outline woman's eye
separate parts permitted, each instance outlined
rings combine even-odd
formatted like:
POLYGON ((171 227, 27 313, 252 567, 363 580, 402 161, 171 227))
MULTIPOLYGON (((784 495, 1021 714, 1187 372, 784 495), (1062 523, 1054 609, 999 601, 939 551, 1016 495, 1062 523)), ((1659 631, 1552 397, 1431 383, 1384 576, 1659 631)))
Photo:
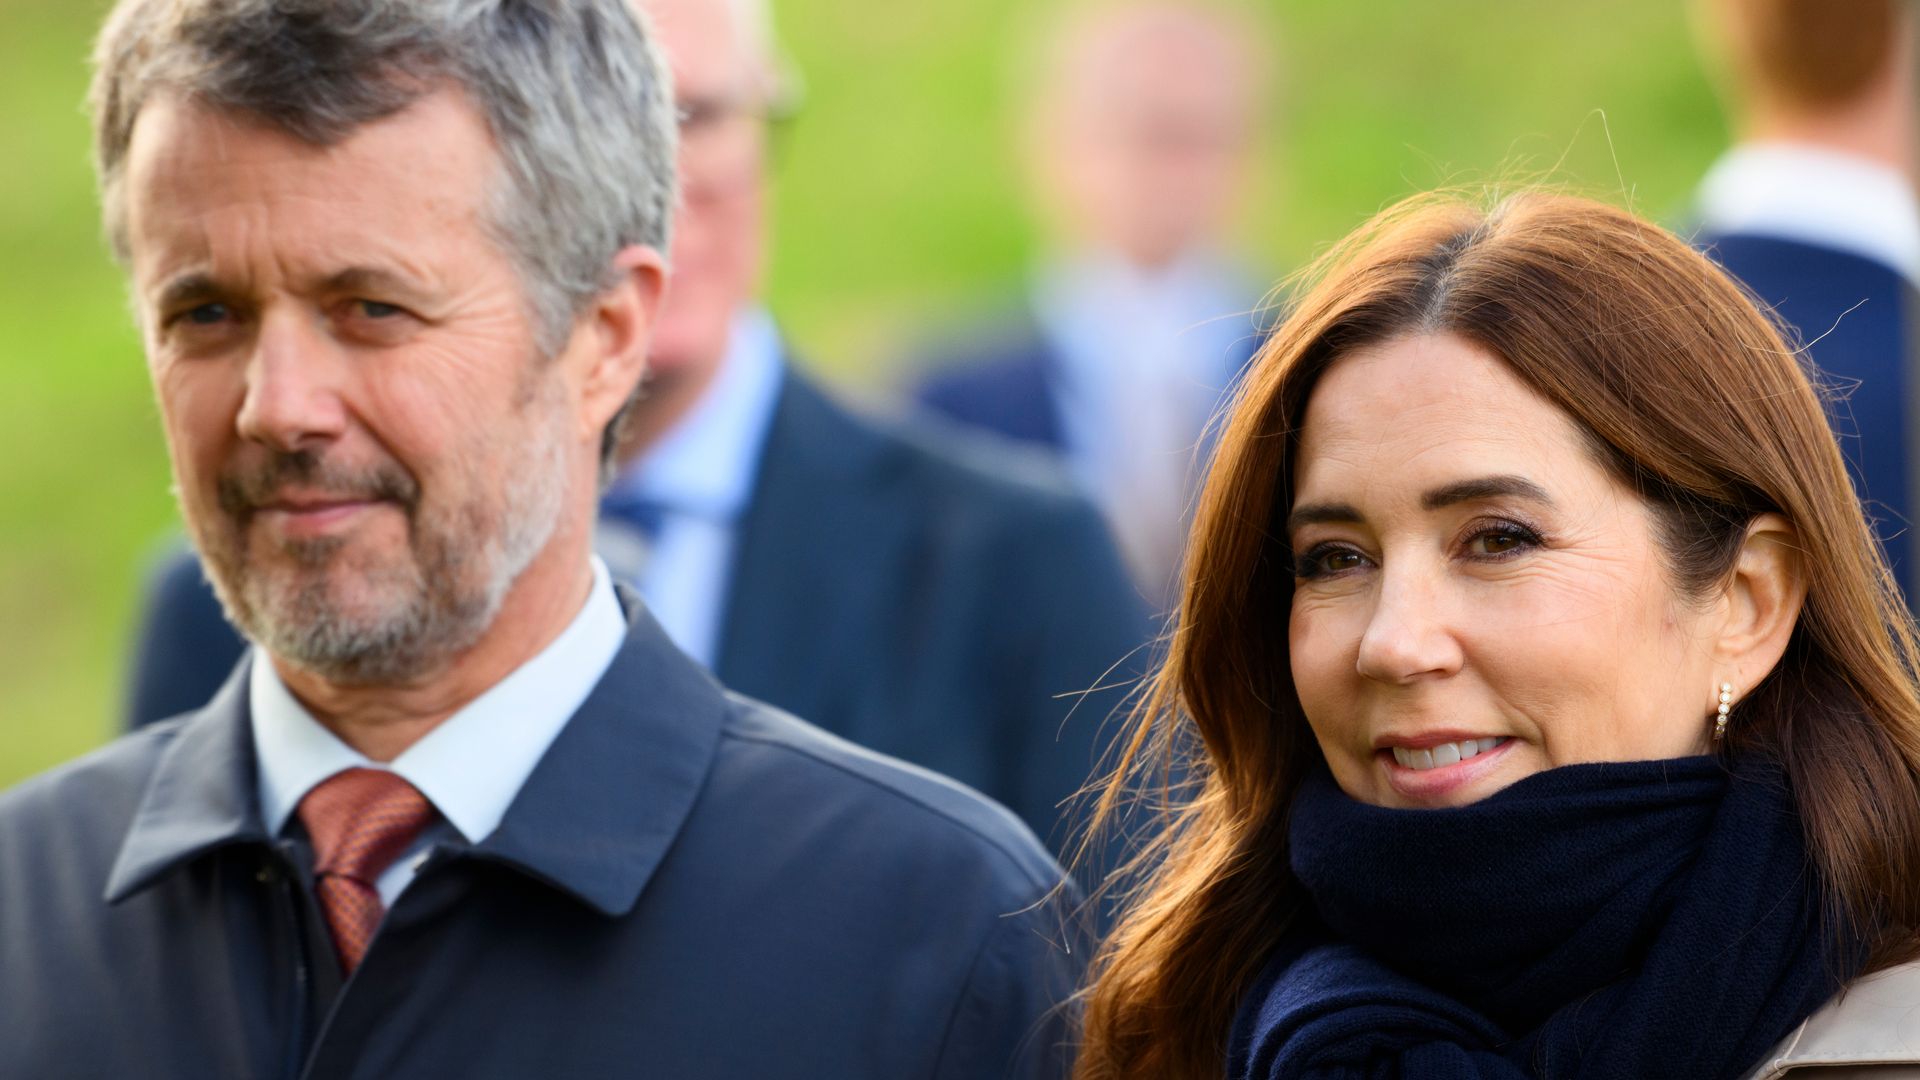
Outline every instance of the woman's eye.
POLYGON ((1530 530, 1514 524, 1503 524, 1476 532, 1468 541, 1468 547, 1471 554, 1484 557, 1497 557, 1512 554, 1539 544, 1540 538, 1530 530))
POLYGON ((1324 545, 1312 549, 1296 559, 1295 576, 1304 579, 1324 577, 1338 574, 1365 566, 1366 557, 1352 548, 1324 545))

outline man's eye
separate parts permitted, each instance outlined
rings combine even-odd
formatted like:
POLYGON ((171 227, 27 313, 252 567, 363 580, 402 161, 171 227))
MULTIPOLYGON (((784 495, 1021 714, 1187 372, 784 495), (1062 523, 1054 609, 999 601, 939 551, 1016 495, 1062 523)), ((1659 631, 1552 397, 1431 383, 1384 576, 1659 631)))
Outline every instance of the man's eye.
POLYGON ((711 128, 725 115, 726 109, 724 105, 716 101, 704 100, 694 100, 679 104, 676 109, 676 120, 682 133, 694 133, 711 128))
POLYGON ((398 316, 404 313, 402 309, 395 305, 369 300, 359 300, 355 302, 359 314, 364 317, 377 320, 398 316))
POLYGON ((187 310, 180 316, 180 320, 192 325, 203 326, 217 325, 228 320, 231 316, 231 310, 227 305, 220 303, 205 303, 187 310))

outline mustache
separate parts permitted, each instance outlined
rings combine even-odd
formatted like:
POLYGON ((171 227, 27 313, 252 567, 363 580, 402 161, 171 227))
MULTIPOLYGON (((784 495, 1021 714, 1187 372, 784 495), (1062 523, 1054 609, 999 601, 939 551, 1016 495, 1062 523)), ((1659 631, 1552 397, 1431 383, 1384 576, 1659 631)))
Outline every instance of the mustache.
POLYGON ((412 475, 393 461, 360 466, 331 461, 315 451, 278 452, 224 469, 216 480, 216 498, 223 512, 244 521, 262 506, 276 502, 287 488, 296 487, 303 493, 355 500, 396 502, 411 511, 419 499, 419 485, 412 475))

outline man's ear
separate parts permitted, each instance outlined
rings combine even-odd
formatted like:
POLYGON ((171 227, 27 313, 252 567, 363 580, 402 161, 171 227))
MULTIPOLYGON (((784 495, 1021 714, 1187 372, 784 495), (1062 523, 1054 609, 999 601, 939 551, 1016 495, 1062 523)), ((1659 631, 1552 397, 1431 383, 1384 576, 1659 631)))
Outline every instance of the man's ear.
POLYGON ((649 340, 656 321, 666 283, 665 261, 654 248, 633 244, 619 251, 613 259, 617 279, 593 301, 576 330, 587 350, 580 385, 580 419, 584 434, 596 439, 630 397, 645 371, 649 340))
POLYGON ((1723 680, 1734 683, 1736 699, 1751 690, 1776 667, 1786 648, 1803 607, 1807 589, 1805 558, 1796 529, 1781 514, 1767 513, 1756 518, 1748 526, 1724 600, 1726 618, 1714 646, 1715 662, 1723 680))

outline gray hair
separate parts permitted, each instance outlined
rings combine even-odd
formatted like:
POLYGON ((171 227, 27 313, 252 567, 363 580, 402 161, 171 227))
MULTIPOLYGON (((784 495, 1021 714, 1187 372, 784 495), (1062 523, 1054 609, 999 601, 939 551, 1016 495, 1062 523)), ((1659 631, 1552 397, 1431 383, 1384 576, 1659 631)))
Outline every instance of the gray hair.
POLYGON ((623 247, 639 243, 666 252, 674 199, 676 127, 666 69, 639 14, 623 0, 120 0, 96 43, 91 101, 106 232, 117 259, 129 259, 122 174, 134 125, 142 106, 160 94, 177 94, 216 108, 241 111, 318 146, 333 143, 447 85, 464 91, 485 117, 498 147, 504 181, 493 191, 489 227, 520 270, 542 351, 557 353, 588 302, 614 283, 613 256, 623 247))

